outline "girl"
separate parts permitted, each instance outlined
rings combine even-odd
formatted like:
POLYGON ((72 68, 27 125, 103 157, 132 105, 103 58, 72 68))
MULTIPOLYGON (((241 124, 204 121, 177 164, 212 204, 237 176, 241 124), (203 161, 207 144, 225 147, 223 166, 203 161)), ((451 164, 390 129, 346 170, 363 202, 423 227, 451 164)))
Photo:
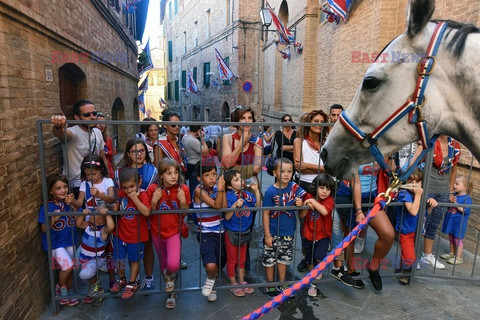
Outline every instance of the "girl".
MULTIPOLYGON (((129 167, 136 168, 139 174, 140 189, 147 190, 149 186, 157 180, 157 168, 151 163, 151 159, 147 151, 147 145, 142 139, 136 138, 132 138, 127 141, 125 149, 124 158, 125 167, 129 167)), ((153 275, 154 257, 153 248, 150 236, 148 239, 145 243, 144 258, 145 279, 142 284, 142 290, 154 290, 154 280, 153 275)), ((122 169, 116 170, 116 181, 119 186, 119 174, 122 169)))
MULTIPOLYGON (((332 196, 332 190, 334 190, 335 182, 332 177, 324 173, 322 173, 313 180, 312 185, 316 187, 316 198, 305 199, 305 203, 311 210, 301 210, 298 215, 304 219, 304 223, 302 236, 305 252, 305 256, 308 266, 309 271, 326 256, 332 233, 333 222, 332 215, 334 204, 334 200, 332 196)), ((314 297, 318 294, 316 285, 312 283, 308 290, 308 295, 314 297)), ((321 278, 322 274, 320 274, 317 279, 321 278)))
MULTIPOLYGON (((254 214, 250 211, 226 212, 224 226, 226 230, 225 242, 225 246, 227 257, 227 273, 230 279, 231 285, 235 286, 239 284, 244 285, 248 283, 244 280, 245 273, 245 264, 247 252, 247 245, 250 241, 251 237, 251 227, 254 221, 254 214), (238 283, 235 277, 235 266, 238 265, 238 283)), ((243 191, 244 184, 239 171, 232 169, 224 173, 225 185, 228 190, 225 195, 228 208, 239 208, 256 207, 260 206, 260 192, 256 183, 250 185, 250 188, 254 191, 255 195, 247 191, 243 191)), ((241 297, 254 292, 254 288, 235 288, 230 290, 236 297, 241 297)))
MULTIPOLYGON (((262 153, 261 139, 256 139, 251 132, 251 126, 236 126, 237 131, 231 134, 227 134, 223 136, 222 150, 222 167, 225 169, 236 169, 241 172, 242 178, 245 179, 255 176, 261 171, 262 153)), ((253 110, 251 107, 243 106, 237 106, 231 114, 231 118, 232 122, 246 122, 248 123, 255 122, 255 115, 253 110)))
MULTIPOLYGON (((151 226, 152 240, 160 262, 160 268, 166 284, 165 291, 169 294, 166 303, 166 308, 171 309, 176 307, 176 294, 171 293, 175 287, 176 276, 180 266, 181 241, 180 236, 181 228, 185 214, 168 213, 162 214, 156 213, 151 218, 151 226)), ((153 210, 176 210, 180 209, 184 210, 189 208, 191 202, 189 189, 184 183, 183 176, 180 174, 181 170, 180 165, 172 159, 165 158, 160 161, 158 166, 159 178, 158 184, 153 184, 148 188, 147 192, 151 199, 151 206, 153 210)))
MULTIPOLYGON (((166 125, 165 123, 164 127, 166 131, 165 134, 160 136, 158 142, 154 148, 154 162, 155 166, 158 166, 159 161, 165 157, 170 158, 177 162, 181 168, 181 174, 185 175, 187 168, 186 154, 178 138, 179 132, 179 125, 166 125)), ((163 122, 167 122, 171 121, 175 122, 180 121, 180 116, 176 112, 168 111, 163 115, 162 120, 163 122)))
MULTIPOLYGON (((113 158, 115 156, 116 152, 116 151, 113 147, 113 141, 108 132, 106 124, 97 124, 96 127, 101 131, 105 143, 104 147, 104 151, 107 162, 106 164, 108 168, 109 175, 108 176, 112 179, 114 179, 115 165, 113 158)), ((102 112, 98 112, 97 115, 97 120, 106 120, 107 118, 102 112)))
MULTIPOLYGON (((463 260, 462 256, 463 250, 463 239, 465 235, 471 208, 457 207, 450 207, 447 211, 442 228, 442 232, 449 234, 450 246, 450 252, 442 255, 441 258, 447 260, 447 263, 452 264, 462 264, 463 260)), ((472 204, 472 200, 469 194, 473 189, 473 184, 466 176, 458 175, 453 186, 454 194, 450 202, 458 204, 472 204)))
MULTIPOLYGON (((59 269, 58 282, 56 286, 57 295, 61 295, 60 305, 66 305, 73 306, 79 303, 78 299, 69 299, 69 295, 74 295, 72 288, 73 272, 74 264, 72 260, 74 256, 73 246, 76 242, 76 233, 75 218, 72 216, 56 215, 47 220, 44 210, 43 204, 39 211, 38 217, 38 221, 41 225, 42 235, 42 243, 44 251, 47 251, 47 240, 46 233, 48 227, 50 230, 50 235, 52 251, 52 267, 59 269)), ((72 209, 70 206, 74 200, 73 194, 68 194, 68 181, 66 177, 59 174, 53 174, 47 177, 48 197, 49 197, 48 206, 48 212, 68 212, 72 209)))
POLYGON ((84 207, 92 211, 97 211, 96 207, 105 207, 105 203, 112 204, 114 201, 114 184, 112 179, 108 177, 108 170, 102 157, 93 154, 91 155, 87 155, 83 160, 81 166, 81 175, 82 181, 80 186, 78 199, 74 202, 74 206, 78 208, 84 207))

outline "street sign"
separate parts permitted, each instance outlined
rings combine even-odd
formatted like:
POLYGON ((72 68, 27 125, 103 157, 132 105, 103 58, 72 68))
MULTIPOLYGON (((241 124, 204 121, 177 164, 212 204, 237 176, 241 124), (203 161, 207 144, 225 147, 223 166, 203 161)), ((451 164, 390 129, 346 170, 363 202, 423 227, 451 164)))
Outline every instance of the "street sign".
POLYGON ((247 81, 246 81, 242 84, 242 88, 244 92, 248 93, 252 91, 253 86, 251 82, 247 81))

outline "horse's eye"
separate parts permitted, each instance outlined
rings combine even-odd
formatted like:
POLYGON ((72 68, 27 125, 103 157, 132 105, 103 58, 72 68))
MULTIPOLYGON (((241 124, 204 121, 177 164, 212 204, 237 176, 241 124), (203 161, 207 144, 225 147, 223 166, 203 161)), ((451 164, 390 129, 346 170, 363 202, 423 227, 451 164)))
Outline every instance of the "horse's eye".
POLYGON ((362 90, 372 90, 376 89, 379 85, 381 81, 379 79, 372 77, 368 77, 364 79, 362 86, 362 90))

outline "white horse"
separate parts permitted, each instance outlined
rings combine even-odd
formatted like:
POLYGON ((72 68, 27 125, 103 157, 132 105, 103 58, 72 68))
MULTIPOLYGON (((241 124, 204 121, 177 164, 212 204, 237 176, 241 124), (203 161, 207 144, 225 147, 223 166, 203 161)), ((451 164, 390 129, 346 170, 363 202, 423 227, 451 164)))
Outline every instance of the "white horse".
MULTIPOLYGON (((430 137, 435 134, 446 134, 460 141, 473 153, 476 158, 480 158, 480 30, 473 25, 447 21, 447 27, 435 58, 436 62, 424 91, 426 100, 421 109, 430 137)), ((412 53, 425 53, 439 21, 429 21, 434 11, 435 4, 434 0, 410 0, 406 32, 394 39, 384 50, 388 63, 378 61, 369 67, 351 103, 345 112, 345 119, 349 119, 359 130, 367 135, 372 132, 411 97, 418 79, 417 63, 411 63, 412 53), (405 54, 399 59, 399 52, 405 54)), ((358 165, 373 161, 369 150, 370 144, 352 133, 351 127, 348 131, 344 121, 336 123, 328 137, 321 154, 327 172, 339 178, 347 178, 353 175, 358 165)), ((391 155, 407 144, 420 139, 416 124, 409 121, 407 114, 387 130, 381 137, 372 141, 384 155, 391 155)))

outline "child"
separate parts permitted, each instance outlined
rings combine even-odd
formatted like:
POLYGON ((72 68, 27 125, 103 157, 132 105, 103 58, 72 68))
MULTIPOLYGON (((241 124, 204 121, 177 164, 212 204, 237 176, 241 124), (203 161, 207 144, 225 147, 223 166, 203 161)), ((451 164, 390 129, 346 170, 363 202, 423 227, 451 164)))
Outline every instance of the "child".
MULTIPOLYGON (((152 164, 152 160, 148 152, 147 146, 144 140, 136 138, 132 138, 127 141, 124 156, 124 167, 116 171, 116 179, 117 185, 119 184, 118 179, 119 174, 123 168, 131 167, 136 169, 138 171, 140 184, 140 188, 146 191, 151 184, 157 181, 157 168, 152 164)), ((142 290, 149 291, 154 290, 154 279, 153 275, 154 257, 153 247, 150 236, 144 245, 144 256, 143 263, 144 261, 145 278, 142 284, 142 290)), ((150 225, 148 225, 149 234, 150 232, 150 225)))
MULTIPOLYGON (((109 178, 114 179, 114 169, 115 165, 113 157, 116 155, 116 151, 113 147, 113 141, 111 136, 109 135, 106 124, 97 124, 96 126, 101 132, 105 143, 104 148, 105 157, 107 161, 106 166, 107 164, 109 174, 109 178)), ((103 120, 101 121, 107 120, 107 116, 101 112, 97 112, 97 120, 103 120)))
MULTIPOLYGON (((254 214, 250 211, 225 212, 225 219, 224 226, 226 231, 225 242, 225 246, 227 257, 227 272, 231 285, 235 286, 239 284, 244 285, 248 283, 244 280, 245 273, 245 264, 247 253, 247 245, 251 239, 251 232, 250 228, 254 221, 254 214), (238 266, 238 283, 235 277, 235 266, 238 266)), ((255 195, 247 191, 243 191, 244 184, 239 171, 233 169, 225 172, 224 177, 225 185, 228 190, 226 196, 227 207, 232 208, 244 208, 260 206, 260 193, 258 189, 258 184, 251 184, 250 188, 254 191, 255 195)), ((236 296, 241 297, 254 292, 254 288, 235 288, 230 291, 236 296)))
MULTIPOLYGON (((305 218, 304 222, 302 238, 305 251, 305 255, 309 271, 326 256, 332 234, 333 221, 332 216, 334 205, 334 200, 332 196, 332 190, 334 190, 335 182, 332 177, 324 173, 320 173, 312 182, 312 186, 317 187, 316 195, 317 199, 311 198, 305 200, 305 205, 309 206, 310 210, 303 210, 299 212, 300 218, 305 218)), ((312 283, 308 290, 308 295, 314 297, 318 294, 316 285, 312 283)), ((321 278, 322 274, 320 274, 317 279, 321 278)))
MULTIPOLYGON (((78 299, 69 299, 68 295, 73 295, 72 285, 74 264, 72 260, 74 257, 73 246, 76 242, 76 233, 75 218, 71 216, 56 215, 47 220, 43 204, 39 211, 38 217, 38 221, 41 225, 43 250, 47 252, 47 236, 46 238, 47 226, 50 230, 50 234, 52 253, 52 266, 59 269, 58 282, 56 286, 57 295, 61 295, 60 305, 66 305, 73 306, 79 303, 78 299), (49 220, 48 227, 46 221, 49 220)), ((47 177, 48 197, 49 195, 48 208, 48 212, 68 212, 72 209, 70 206, 74 200, 73 194, 68 194, 68 181, 66 177, 59 174, 53 174, 47 177)))
POLYGON ((128 167, 122 169, 119 175, 119 181, 121 189, 118 194, 119 201, 113 205, 113 211, 139 211, 140 214, 122 214, 117 221, 117 229, 114 234, 114 258, 118 262, 117 268, 119 279, 112 287, 110 293, 119 293, 124 287, 125 289, 121 296, 124 300, 132 297, 138 288, 137 278, 140 264, 139 260, 143 258, 144 244, 149 239, 149 235, 147 227, 147 218, 150 214, 150 200, 146 192, 140 188, 140 178, 137 169, 128 167), (130 276, 128 285, 125 276, 125 260, 128 255, 130 270, 130 276))
MULTIPOLYGON (((450 207, 446 214, 442 228, 442 232, 449 234, 450 248, 450 252, 445 254, 441 255, 441 259, 446 259, 448 264, 462 264, 463 260, 462 256, 463 250, 463 239, 465 235, 471 208, 457 207, 450 207)), ((473 183, 468 181, 467 177, 460 175, 456 179, 454 185, 454 194, 451 198, 450 202, 458 204, 472 204, 472 200, 469 194, 473 189, 473 183)))
POLYGON ((108 170, 101 156, 91 154, 93 155, 87 155, 83 160, 81 166, 81 176, 82 180, 79 191, 79 195, 74 204, 75 207, 80 208, 84 207, 92 211, 96 211, 96 207, 104 206, 105 203, 110 204, 114 203, 114 184, 112 179, 108 177, 108 170))
MULTIPOLYGON (((264 238, 264 247, 262 263, 265 268, 266 276, 268 282, 274 282, 274 268, 277 264, 278 272, 278 281, 282 282, 285 281, 287 266, 291 263, 293 252, 293 244, 296 225, 295 210, 264 210, 263 214, 264 238)), ((277 181, 266 190, 263 203, 265 207, 296 206, 303 206, 303 198, 306 193, 297 183, 291 182, 293 174, 293 162, 285 158, 279 158, 274 165, 274 175, 277 181)), ((276 296, 276 294, 284 290, 289 286, 286 285, 278 287, 266 287, 266 294, 272 298, 276 296)))
MULTIPOLYGON (((166 284, 165 291, 170 294, 166 301, 166 308, 171 309, 176 307, 176 294, 170 292, 174 291, 176 276, 180 266, 180 262, 181 242, 180 235, 183 218, 186 214, 167 213, 165 214, 155 214, 150 218, 152 241, 156 250, 160 263, 160 268, 166 284)), ((151 200, 151 207, 155 210, 167 210, 188 209, 191 202, 189 189, 184 183, 179 164, 170 158, 163 158, 158 165, 159 183, 150 185, 147 192, 151 200)))
MULTIPOLYGON (((103 206, 99 211, 101 215, 96 215, 91 218, 90 221, 84 219, 84 216, 78 216, 76 222, 77 227, 85 230, 82 237, 82 241, 80 249, 80 259, 82 265, 79 277, 88 282, 88 288, 86 296, 83 300, 83 302, 88 304, 93 302, 96 295, 104 292, 99 283, 97 277, 97 271, 106 264, 106 253, 109 240, 109 235, 115 230, 115 224, 112 217, 110 215, 106 216, 108 209, 103 206)), ((84 209, 82 214, 87 215, 91 212, 88 209, 84 209)))
MULTIPOLYGON (((403 207, 399 206, 394 207, 396 224, 395 228, 399 234, 399 242, 401 249, 401 262, 400 269, 395 270, 398 271, 409 272, 416 259, 415 254, 414 242, 421 197, 423 192, 422 186, 423 174, 419 169, 416 169, 406 182, 412 186, 407 189, 400 189, 397 196, 397 202, 405 203, 403 207)), ((398 278, 399 283, 404 285, 410 283, 410 276, 402 276, 398 278)), ((430 202, 431 198, 427 201, 430 202)))
MULTIPOLYGON (((219 264, 223 269, 226 261, 225 256, 224 239, 223 235, 224 231, 222 224, 222 216, 220 212, 215 212, 211 213, 195 213, 193 218, 198 227, 197 240, 200 244, 200 251, 207 276, 204 286, 202 288, 202 295, 206 296, 211 303, 217 299, 216 291, 212 291, 215 281, 215 279, 219 271, 219 264)), ((194 194, 194 201, 193 206, 197 209, 218 209, 226 206, 225 197, 217 195, 225 192, 225 183, 222 176, 218 182, 218 187, 215 185, 217 177, 216 166, 211 161, 204 161, 205 165, 201 166, 201 162, 197 162, 197 172, 202 173, 198 178, 201 184, 196 187, 194 194)))

